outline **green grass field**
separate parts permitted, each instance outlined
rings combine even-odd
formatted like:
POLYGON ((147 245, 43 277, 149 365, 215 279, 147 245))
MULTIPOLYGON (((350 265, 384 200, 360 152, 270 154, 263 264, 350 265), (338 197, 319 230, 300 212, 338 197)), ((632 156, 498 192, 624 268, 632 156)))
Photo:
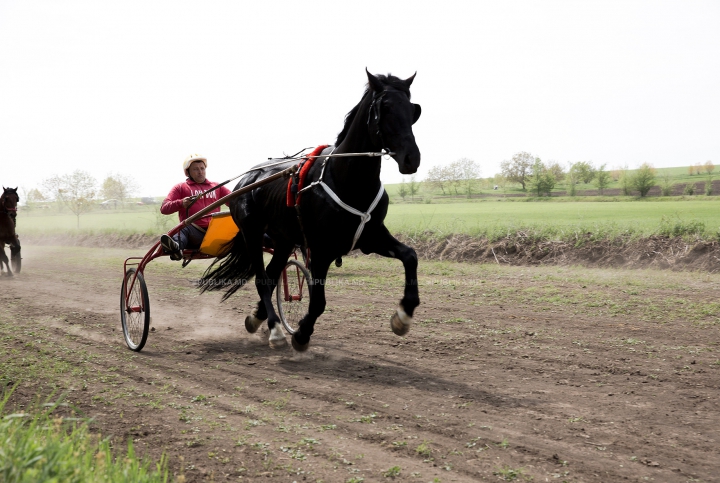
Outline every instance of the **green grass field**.
POLYGON ((707 235, 717 234, 720 224, 720 199, 683 201, 677 200, 663 202, 641 201, 594 202, 582 201, 558 202, 510 202, 496 201, 432 204, 391 204, 386 224, 392 232, 413 233, 431 231, 448 234, 453 233, 499 236, 512 232, 529 229, 536 232, 548 234, 581 231, 597 233, 601 231, 611 235, 626 232, 645 236, 657 233, 663 223, 688 223, 701 222, 707 235))
MULTIPOLYGON (((663 198, 638 201, 579 201, 575 200, 532 202, 490 199, 467 202, 442 203, 390 204, 386 225, 394 233, 416 234, 429 231, 439 235, 457 233, 497 237, 521 230, 528 230, 551 237, 580 232, 600 233, 611 236, 623 233, 645 236, 658 233, 662 226, 670 224, 692 225, 695 233, 708 237, 716 237, 720 228, 720 197, 701 197, 686 200, 663 198)), ((76 230, 76 217, 70 214, 47 215, 38 213, 19 216, 17 231, 21 234, 33 235, 45 233, 75 232, 100 234, 105 233, 131 234, 140 233, 157 234, 165 232, 177 223, 176 215, 158 217, 150 207, 128 211, 96 211, 80 217, 80 230, 76 230)))

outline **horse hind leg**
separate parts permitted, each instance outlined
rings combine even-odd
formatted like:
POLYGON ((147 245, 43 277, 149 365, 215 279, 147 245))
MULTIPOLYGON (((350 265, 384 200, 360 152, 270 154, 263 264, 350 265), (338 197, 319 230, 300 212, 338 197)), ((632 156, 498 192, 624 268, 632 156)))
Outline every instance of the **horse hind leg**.
POLYGON ((13 273, 10 267, 9 260, 5 252, 4 247, 0 247, 0 274, 2 274, 2 268, 3 264, 6 266, 7 270, 7 276, 12 277, 13 273))
POLYGON ((247 331, 252 334, 256 332, 258 329, 268 317, 263 302, 259 301, 256 307, 252 310, 251 314, 246 317, 245 322, 245 326, 247 331))

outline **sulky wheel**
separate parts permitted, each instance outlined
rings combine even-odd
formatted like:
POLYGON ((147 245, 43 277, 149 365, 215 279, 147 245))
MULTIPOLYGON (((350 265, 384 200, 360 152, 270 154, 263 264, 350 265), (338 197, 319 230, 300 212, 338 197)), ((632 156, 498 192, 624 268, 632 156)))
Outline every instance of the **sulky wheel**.
POLYGON ((135 278, 136 268, 131 268, 126 272, 122 287, 120 305, 121 320, 124 338, 129 348, 134 351, 140 351, 144 346, 146 342, 150 328, 150 313, 149 298, 147 288, 142 273, 137 273, 137 277, 135 278), (128 296, 126 305, 126 287, 132 283, 133 279, 135 279, 132 289, 128 296))
POLYGON ((287 263, 278 282, 276 293, 277 311, 283 325, 289 334, 293 334, 298 330, 300 320, 307 314, 310 300, 310 286, 309 282, 311 278, 307 269, 298 260, 290 260, 287 263))

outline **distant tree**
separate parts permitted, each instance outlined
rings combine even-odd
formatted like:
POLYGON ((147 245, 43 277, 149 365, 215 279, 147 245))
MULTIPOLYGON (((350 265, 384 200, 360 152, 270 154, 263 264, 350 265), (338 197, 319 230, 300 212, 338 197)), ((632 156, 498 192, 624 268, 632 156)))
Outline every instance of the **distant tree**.
POLYGON ((711 175, 713 172, 715 168, 714 163, 713 165, 712 161, 708 160, 703 166, 706 173, 706 174, 711 175))
POLYGON ((577 189, 576 186, 578 182, 577 173, 570 171, 569 170, 565 180, 566 188, 568 196, 575 197, 577 193, 577 189))
POLYGON ((403 179, 398 190, 398 194, 404 202, 406 198, 409 193, 408 187, 403 179))
POLYGON ((40 202, 46 201, 45 196, 36 188, 28 190, 22 187, 23 197, 25 202, 24 205, 26 209, 30 210, 34 209, 37 203, 40 202))
POLYGON ((117 173, 115 174, 109 173, 102 184, 101 191, 102 197, 106 199, 118 199, 122 204, 137 191, 137 184, 134 179, 129 176, 117 173))
POLYGON ((449 170, 445 167, 437 166, 433 166, 429 171, 425 181, 427 185, 434 189, 440 189, 443 195, 445 195, 450 183, 449 178, 449 170))
POLYGON ((85 171, 80 170, 76 170, 71 173, 63 175, 55 175, 43 181, 43 186, 51 197, 69 208, 77 216, 77 228, 79 228, 80 216, 92 209, 98 192, 96 179, 85 171))
POLYGON ((623 166, 625 167, 619 168, 620 173, 619 180, 619 184, 624 196, 630 196, 633 187, 632 178, 630 174, 627 166, 623 166))
POLYGON ((704 191, 705 195, 710 196, 711 196, 713 191, 712 184, 713 179, 711 173, 708 173, 704 186, 704 191))
POLYGON ((611 179, 610 174, 605 170, 606 164, 602 164, 597 170, 595 174, 595 183, 598 189, 600 195, 602 195, 604 190, 609 186, 611 179))
POLYGON ((703 169, 703 165, 702 167, 701 163, 697 162, 696 164, 695 162, 694 168, 695 174, 700 175, 703 169))
POLYGON ((614 168, 610 173, 610 175, 613 181, 615 182, 619 181, 621 174, 621 168, 614 168))
POLYGON ((420 190, 421 185, 420 182, 418 182, 416 178, 416 174, 414 174, 409 177, 408 190, 409 193, 412 201, 414 201, 414 197, 420 190))
POLYGON ((454 192, 455 195, 459 195, 462 191, 462 172, 459 164, 457 161, 449 164, 446 169, 449 187, 451 192, 454 192))
POLYGON ((526 189, 526 184, 535 160, 535 158, 529 153, 525 152, 521 152, 514 155, 511 160, 504 160, 501 164, 501 171, 503 176, 509 181, 520 183, 524 192, 526 189))
POLYGON ((690 182, 685 185, 683 192, 683 194, 689 196, 693 196, 695 193, 695 184, 694 182, 690 182))
POLYGON ((688 167, 688 173, 691 177, 695 172, 695 166, 691 165, 689 166, 688 167))
POLYGON ((552 174, 547 169, 542 162, 540 158, 535 158, 532 168, 531 174, 529 178, 529 182, 531 186, 531 190, 539 197, 545 194, 550 195, 555 183, 555 179, 552 174))
POLYGON ((453 163, 454 167, 453 171, 457 174, 462 191, 470 198, 472 194, 475 190, 475 186, 480 176, 480 166, 473 160, 466 158, 462 158, 453 163))
POLYGON ((638 191, 641 197, 645 197, 649 191, 655 184, 656 173, 655 168, 648 163, 643 163, 636 171, 632 179, 632 187, 638 191))
POLYGON ((562 182, 565 178, 566 174, 564 169, 561 164, 557 161, 549 161, 546 166, 547 172, 551 174, 557 182, 562 182))
POLYGON ((576 172, 576 179, 581 182, 587 184, 591 182, 594 178, 596 174, 596 170, 591 163, 584 161, 580 161, 573 164, 570 170, 576 172))
POLYGON ((661 178, 661 192, 662 196, 669 196, 673 193, 673 188, 672 179, 669 171, 667 170, 662 173, 661 178))

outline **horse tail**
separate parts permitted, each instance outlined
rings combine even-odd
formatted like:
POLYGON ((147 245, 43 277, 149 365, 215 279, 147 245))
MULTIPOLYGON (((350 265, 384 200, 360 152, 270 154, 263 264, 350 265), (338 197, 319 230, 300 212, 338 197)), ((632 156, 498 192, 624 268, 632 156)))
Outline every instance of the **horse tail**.
POLYGON ((229 253, 224 257, 216 260, 207 268, 200 281, 201 292, 225 290, 222 301, 227 299, 251 280, 254 276, 254 271, 244 238, 240 231, 230 243, 231 245, 229 253))

